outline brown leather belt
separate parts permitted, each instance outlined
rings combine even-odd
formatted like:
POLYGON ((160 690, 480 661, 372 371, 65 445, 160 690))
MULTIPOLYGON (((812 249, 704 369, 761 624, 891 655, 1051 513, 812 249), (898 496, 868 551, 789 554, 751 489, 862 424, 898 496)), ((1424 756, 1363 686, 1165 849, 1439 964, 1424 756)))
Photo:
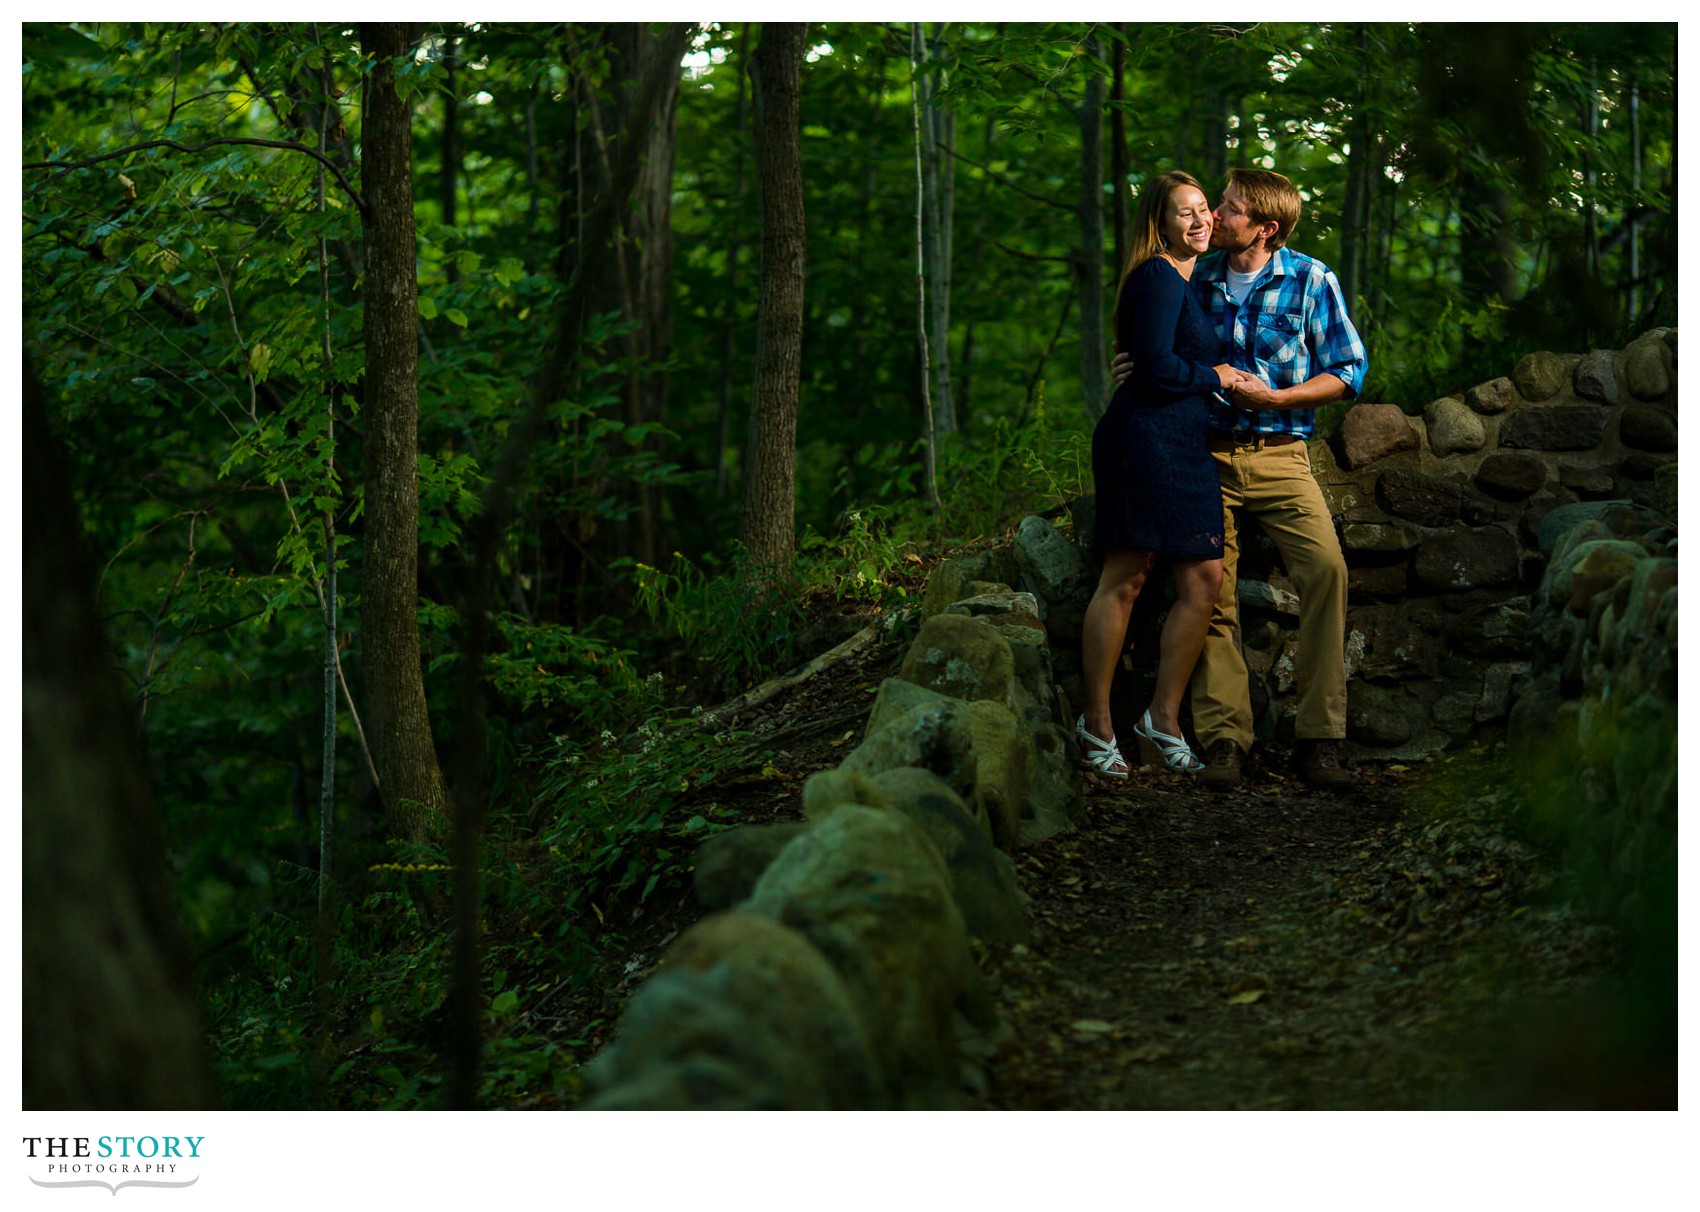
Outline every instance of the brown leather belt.
POLYGON ((1217 433, 1212 435, 1213 440, 1235 447, 1269 448, 1288 445, 1303 440, 1299 435, 1291 433, 1260 434, 1256 433, 1217 433))

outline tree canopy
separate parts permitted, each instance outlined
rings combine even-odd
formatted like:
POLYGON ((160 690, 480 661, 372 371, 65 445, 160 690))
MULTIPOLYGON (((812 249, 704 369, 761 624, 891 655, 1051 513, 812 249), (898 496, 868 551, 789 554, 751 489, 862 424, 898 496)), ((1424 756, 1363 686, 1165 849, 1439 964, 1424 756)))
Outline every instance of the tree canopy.
MULTIPOLYGON (((1510 352, 1616 346, 1676 316, 1675 24, 808 24, 794 122, 803 188, 794 243, 806 265, 794 362, 794 565, 787 580, 741 578, 740 493, 770 429, 754 429, 764 237, 758 182, 773 140, 759 57, 776 27, 495 22, 385 28, 316 23, 26 24, 23 39, 23 341, 69 464, 111 648, 144 749, 231 1103, 303 1100, 275 1059, 306 1052, 311 1006, 284 995, 260 1035, 243 1025, 265 988, 321 938, 300 914, 322 880, 340 880, 342 953, 389 954, 359 1029, 394 1042, 384 1018, 429 1016, 444 996, 435 953, 396 940, 442 913, 443 821, 457 791, 447 753, 471 743, 503 837, 552 856, 529 884, 506 849, 485 893, 528 922, 556 958, 595 950, 594 889, 641 895, 682 871, 664 804, 662 781, 620 805, 594 783, 602 735, 683 710, 654 674, 694 678, 699 701, 804 656, 788 621, 807 592, 885 602, 915 539, 972 539, 1086 488, 1089 426, 1104 404, 1105 331, 1131 196, 1151 174, 1186 168, 1215 192, 1232 165, 1287 173, 1307 200, 1293 243, 1337 270, 1371 355, 1364 398, 1413 408, 1502 372, 1510 352), (469 739, 461 711, 468 631, 488 617, 476 678, 489 702, 489 732, 469 739), (385 696, 412 677, 424 699, 416 719, 385 696), (681 635, 707 660, 667 664, 681 635), (501 499, 487 542, 473 542, 477 519, 501 499)), ((324 1098, 350 1106, 423 1099, 419 1065, 324 1098)), ((521 959, 484 963, 498 1002, 521 959)))

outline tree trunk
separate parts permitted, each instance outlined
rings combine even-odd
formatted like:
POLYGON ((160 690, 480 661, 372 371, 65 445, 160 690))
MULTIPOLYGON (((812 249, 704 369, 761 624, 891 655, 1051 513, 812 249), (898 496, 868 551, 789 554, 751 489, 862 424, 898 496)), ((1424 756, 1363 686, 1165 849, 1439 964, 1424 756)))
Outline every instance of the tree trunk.
MULTIPOLYGON (((1112 55, 1111 100, 1116 103, 1111 110, 1111 165, 1114 250, 1113 269, 1119 276, 1128 254, 1129 192, 1128 184, 1129 168, 1125 113, 1118 103, 1125 101, 1125 43, 1119 38, 1113 42, 1112 55)), ((1125 33, 1126 23, 1118 25, 1118 31, 1125 33)), ((1180 163, 1185 164, 1184 154, 1180 163)))
POLYGON ((1371 63, 1369 57, 1369 30, 1360 27, 1358 43, 1360 66, 1357 98, 1350 125, 1346 192, 1342 220, 1342 250, 1340 278, 1348 309, 1354 308, 1360 296, 1366 293, 1366 258, 1369 220, 1375 168, 1373 150, 1374 139, 1369 112, 1369 98, 1371 63))
POLYGON ((387 818, 394 836, 417 841, 441 826, 446 796, 430 729, 422 678, 418 623, 417 293, 410 104, 397 96, 392 60, 411 51, 415 35, 402 23, 362 24, 361 46, 377 60, 363 87, 362 183, 368 209, 363 218, 367 286, 363 322, 365 350, 365 544, 361 630, 368 724, 387 818))
MULTIPOLYGON (((960 374, 956 395, 959 424, 972 413, 972 384, 976 353, 975 337, 976 321, 973 306, 975 288, 982 280, 987 244, 986 232, 990 205, 990 175, 981 173, 975 221, 974 238, 971 242, 967 280, 970 284, 967 296, 969 303, 960 363, 960 374)), ((988 162, 996 158, 993 152, 996 141, 996 119, 988 116, 985 123, 981 145, 988 162)))
POLYGON ((736 345, 739 266, 742 254, 740 226, 735 217, 742 214, 746 187, 746 83, 748 71, 749 28, 747 24, 737 50, 737 72, 738 88, 734 135, 734 182, 725 229, 726 284, 724 291, 724 318, 720 397, 718 404, 715 489, 717 497, 724 498, 728 490, 728 457, 730 442, 736 345))
MULTIPOLYGON (((671 213, 680 75, 674 58, 675 70, 662 77, 664 90, 657 99, 653 120, 648 122, 643 164, 634 193, 630 231, 635 244, 632 276, 642 365, 651 369, 638 377, 637 415, 651 433, 642 446, 665 463, 667 455, 666 438, 656 430, 668 421, 668 377, 661 369, 671 355, 672 321, 671 275, 674 253, 671 213)), ((646 484, 640 487, 642 525, 639 556, 647 563, 658 566, 669 546, 665 528, 664 490, 660 484, 646 484)), ((670 53, 668 41, 646 37, 644 61, 670 53)), ((638 78, 648 73, 645 67, 639 67, 638 78)))
MULTIPOLYGON (((1077 210, 1080 234, 1080 260, 1076 271, 1081 340, 1080 360, 1083 398, 1088 418, 1094 422, 1104 414, 1108 402, 1107 345, 1104 332, 1104 222, 1102 184, 1102 119, 1106 90, 1104 78, 1097 70, 1089 70, 1082 104, 1076 112, 1081 135, 1080 194, 1077 210)), ((1095 63, 1102 54, 1096 38, 1087 43, 1087 53, 1095 63)))
MULTIPOLYGON (((457 39, 451 35, 444 38, 443 63, 445 74, 444 109, 439 184, 442 223, 451 229, 457 225, 457 201, 458 179, 461 163, 458 139, 458 98, 456 81, 457 59, 457 39)), ((450 257, 447 262, 447 278, 450 283, 458 282, 460 277, 457 259, 450 257)))
MULTIPOLYGON (((954 433, 958 427, 953 393, 949 337, 952 274, 954 207, 954 160, 946 154, 954 148, 955 115, 942 111, 935 102, 940 82, 929 73, 918 78, 922 143, 925 276, 928 282, 928 315, 932 408, 936 430, 940 433, 954 433)), ((915 28, 921 62, 938 58, 938 40, 930 47, 919 36, 919 22, 915 28)))
POLYGON ((1229 118, 1235 106, 1227 88, 1219 87, 1212 94, 1210 111, 1206 114, 1203 151, 1208 174, 1209 194, 1218 196, 1225 180, 1229 161, 1228 141, 1230 137, 1229 118))
POLYGON ((916 170, 916 243, 917 315, 920 379, 924 418, 925 468, 925 485, 928 499, 936 519, 942 511, 937 487, 935 410, 931 384, 934 360, 928 336, 927 247, 925 220, 928 213, 921 98, 922 84, 920 69, 925 53, 920 22, 911 24, 912 115, 916 170))
POLYGON ((103 633, 64 450, 51 433, 39 386, 26 362, 23 374, 24 555, 22 899, 22 1106, 28 1110, 212 1108, 216 1106, 187 957, 165 881, 165 864, 148 788, 148 773, 117 678, 106 659, 111 643, 103 633))
POLYGON ((800 367, 806 249, 799 134, 801 69, 806 48, 807 23, 769 23, 753 59, 757 193, 762 245, 755 379, 739 537, 756 565, 788 563, 794 551, 794 461, 800 367))

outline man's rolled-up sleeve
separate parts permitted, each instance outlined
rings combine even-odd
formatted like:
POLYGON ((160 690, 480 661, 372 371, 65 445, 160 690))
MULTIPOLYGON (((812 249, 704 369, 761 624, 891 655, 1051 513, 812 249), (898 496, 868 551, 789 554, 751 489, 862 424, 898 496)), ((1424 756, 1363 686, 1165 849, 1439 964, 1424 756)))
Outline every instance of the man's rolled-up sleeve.
POLYGON ((1313 352, 1311 374, 1328 373, 1340 378, 1347 386, 1348 398, 1355 399, 1361 390, 1367 373, 1367 350, 1348 316, 1342 289, 1333 271, 1323 270, 1320 283, 1313 284, 1309 332, 1313 352))

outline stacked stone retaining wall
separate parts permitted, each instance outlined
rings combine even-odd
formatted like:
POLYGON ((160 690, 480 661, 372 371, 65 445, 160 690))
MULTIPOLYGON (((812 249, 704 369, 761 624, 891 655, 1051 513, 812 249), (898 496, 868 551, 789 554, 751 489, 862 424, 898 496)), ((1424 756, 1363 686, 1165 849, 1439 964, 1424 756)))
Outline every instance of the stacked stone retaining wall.
MULTIPOLYGON (((801 823, 742 827, 709 840, 697 854, 696 891, 710 914, 679 939, 627 1008, 617 1040, 588 1066, 588 1109, 933 1108, 959 1106, 999 1025, 980 983, 972 939, 1015 943, 1027 938, 1026 904, 1009 857, 1019 846, 1072 827, 1083 807, 1072 721, 1080 695, 1079 632, 1097 573, 1088 556, 1092 499, 1072 504, 1072 536, 1043 517, 1024 518, 1011 546, 945 560, 929 580, 921 627, 898 676, 880 685, 862 743, 838 766, 807 781, 801 823)), ((1674 864, 1676 797, 1676 335, 1658 329, 1619 351, 1527 355, 1509 376, 1430 403, 1417 418, 1392 405, 1358 404, 1310 454, 1349 563, 1349 738, 1359 759, 1423 760, 1481 729, 1505 730, 1520 754, 1554 772, 1545 784, 1608 900, 1621 909, 1674 864)), ((1238 593, 1261 736, 1280 736, 1290 717, 1299 602, 1268 539, 1246 526, 1238 593)), ((1127 733, 1147 694, 1156 618, 1133 629, 1138 648, 1117 680, 1118 731, 1127 733)))

